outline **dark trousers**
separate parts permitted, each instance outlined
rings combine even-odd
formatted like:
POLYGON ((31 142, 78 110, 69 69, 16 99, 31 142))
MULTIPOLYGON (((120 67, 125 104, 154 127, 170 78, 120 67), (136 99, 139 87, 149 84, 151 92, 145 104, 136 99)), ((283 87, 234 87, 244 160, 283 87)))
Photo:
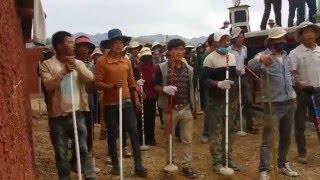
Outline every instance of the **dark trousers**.
MULTIPOLYGON (((143 101, 144 105, 144 127, 145 141, 147 145, 149 145, 153 142, 155 142, 155 123, 156 105, 156 100, 154 99, 148 99, 143 101)), ((138 129, 140 137, 141 143, 142 145, 142 121, 141 117, 139 121, 138 119, 138 129)))
POLYGON ((305 4, 304 2, 297 4, 293 3, 295 4, 290 4, 290 0, 289 3, 289 12, 288 23, 288 27, 290 27, 294 26, 294 23, 295 13, 297 9, 297 25, 298 25, 303 22, 304 22, 305 18, 305 4))
MULTIPOLYGON (((56 166, 57 166, 59 178, 61 180, 71 180, 70 174, 72 165, 69 161, 68 156, 68 143, 69 139, 73 139, 74 137, 73 122, 72 117, 70 114, 69 116, 49 118, 49 128, 50 136, 55 153, 56 166)), ((77 126, 79 141, 80 156, 81 160, 82 171, 86 179, 87 178, 95 178, 95 174, 92 161, 90 157, 87 145, 87 129, 84 115, 80 112, 76 113, 77 126)))
MULTIPOLYGON (((132 146, 135 163, 135 168, 138 169, 142 168, 142 162, 141 158, 140 145, 137 128, 137 123, 135 111, 133 106, 132 103, 124 103, 122 107, 123 115, 123 133, 127 132, 130 138, 132 146)), ((119 168, 119 164, 117 152, 117 144, 116 142, 119 136, 119 107, 118 105, 114 105, 112 106, 105 106, 106 123, 108 131, 107 130, 108 144, 108 148, 109 152, 112 162, 113 168, 117 169, 119 168)))
POLYGON ((308 108, 311 116, 312 114, 313 116, 313 112, 311 99, 310 95, 302 91, 298 91, 297 94, 297 109, 295 113, 295 119, 294 126, 295 134, 295 138, 297 146, 297 150, 299 155, 306 155, 307 151, 306 150, 306 139, 305 134, 306 122, 307 118, 306 116, 308 108))
POLYGON ((253 125, 252 110, 252 106, 253 102, 252 97, 252 92, 250 84, 248 78, 244 76, 241 80, 242 92, 242 96, 243 110, 243 114, 245 118, 246 122, 246 129, 252 129, 254 124, 253 125))
POLYGON ((270 15, 271 9, 271 5, 273 5, 273 7, 275 15, 276 25, 281 26, 282 26, 281 21, 281 12, 282 0, 264 0, 264 3, 265 7, 263 16, 260 27, 262 31, 266 29, 266 25, 270 15))
POLYGON ((316 14, 317 8, 316 4, 316 0, 306 0, 307 6, 308 4, 309 12, 309 21, 313 23, 316 23, 316 18, 314 17, 316 14))
POLYGON ((83 112, 85 119, 85 121, 87 129, 87 137, 88 151, 91 152, 93 144, 93 121, 91 111, 87 112, 83 112))
MULTIPOLYGON (((265 109, 264 114, 264 119, 265 121, 262 138, 263 138, 261 148, 259 171, 261 172, 266 171, 270 171, 272 156, 271 157, 272 147, 272 138, 274 134, 277 138, 277 134, 279 138, 278 149, 278 167, 280 168, 285 167, 285 163, 287 162, 287 156, 291 142, 292 125, 294 117, 294 113, 296 109, 296 103, 291 103, 286 105, 272 105, 271 109, 272 114, 270 118, 270 110, 268 104, 265 104, 264 109, 265 109)), ((276 146, 276 142, 275 143, 276 146)))
POLYGON ((158 106, 158 111, 161 124, 164 124, 163 115, 163 109, 158 106))
MULTIPOLYGON (((202 79, 201 78, 199 82, 200 90, 200 97, 201 107, 204 111, 205 109, 207 96, 204 83, 202 79)), ((210 136, 209 135, 209 128, 207 115, 206 114, 208 113, 205 113, 204 120, 203 131, 202 135, 206 137, 210 136)))

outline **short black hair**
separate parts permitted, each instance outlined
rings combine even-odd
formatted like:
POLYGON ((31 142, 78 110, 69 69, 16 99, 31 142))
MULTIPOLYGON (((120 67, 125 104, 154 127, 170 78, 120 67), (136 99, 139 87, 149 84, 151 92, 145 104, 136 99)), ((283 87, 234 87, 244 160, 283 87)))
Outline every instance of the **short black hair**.
POLYGON ((207 41, 210 47, 211 46, 213 45, 215 41, 214 40, 214 33, 213 33, 209 35, 207 41))
POLYGON ((55 50, 59 44, 63 43, 66 37, 72 37, 71 33, 64 31, 59 31, 55 33, 52 36, 52 45, 55 50))
POLYGON ((173 39, 169 41, 167 45, 167 47, 168 51, 172 50, 174 48, 181 47, 179 46, 185 47, 186 44, 185 43, 182 39, 173 39))

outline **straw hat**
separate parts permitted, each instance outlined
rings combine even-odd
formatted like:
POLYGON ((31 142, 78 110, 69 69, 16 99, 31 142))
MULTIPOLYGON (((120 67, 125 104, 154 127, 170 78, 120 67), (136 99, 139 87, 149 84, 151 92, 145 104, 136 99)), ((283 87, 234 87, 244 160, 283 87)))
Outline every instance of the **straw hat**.
POLYGON ((163 45, 156 41, 152 43, 151 51, 152 49, 152 51, 156 48, 158 47, 161 48, 163 47, 163 45))
POLYGON ((300 39, 301 32, 304 28, 311 27, 315 30, 316 34, 317 32, 317 37, 319 37, 320 33, 320 28, 318 24, 313 24, 312 22, 306 21, 304 22, 303 22, 296 28, 295 33, 295 37, 296 41, 298 41, 299 43, 300 39))
POLYGON ((275 27, 269 30, 268 39, 277 39, 282 37, 286 35, 287 34, 286 30, 282 27, 275 27))
POLYGON ((132 41, 132 43, 131 41, 128 47, 128 48, 132 49, 137 48, 141 49, 143 47, 140 43, 136 41, 132 41))
POLYGON ((152 54, 151 49, 147 47, 143 47, 140 51, 138 55, 138 61, 140 61, 140 59, 144 56, 152 56, 152 54))
POLYGON ((232 39, 237 38, 243 31, 240 27, 236 27, 232 29, 231 38, 232 39))

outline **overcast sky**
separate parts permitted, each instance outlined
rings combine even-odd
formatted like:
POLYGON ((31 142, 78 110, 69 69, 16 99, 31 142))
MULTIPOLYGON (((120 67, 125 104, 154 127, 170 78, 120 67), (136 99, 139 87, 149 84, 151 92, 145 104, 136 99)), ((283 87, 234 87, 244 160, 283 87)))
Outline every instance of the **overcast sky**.
MULTIPOLYGON (((218 29, 222 26, 222 22, 229 19, 228 14, 228 7, 232 6, 232 0, 43 0, 42 2, 47 15, 47 36, 50 37, 55 31, 62 30, 66 30, 72 33, 82 32, 91 34, 104 33, 113 28, 120 28, 124 34, 136 37, 141 35, 160 34, 180 35, 189 38, 193 37, 206 36, 218 29)), ((259 30, 259 27, 263 13, 264 7, 263 0, 242 0, 240 4, 246 4, 250 5, 250 24, 252 30, 259 30)), ((287 0, 283 0, 282 13, 282 20, 283 25, 287 26, 288 8, 288 4, 287 0)), ((272 12, 270 18, 274 18, 274 13, 272 12)))

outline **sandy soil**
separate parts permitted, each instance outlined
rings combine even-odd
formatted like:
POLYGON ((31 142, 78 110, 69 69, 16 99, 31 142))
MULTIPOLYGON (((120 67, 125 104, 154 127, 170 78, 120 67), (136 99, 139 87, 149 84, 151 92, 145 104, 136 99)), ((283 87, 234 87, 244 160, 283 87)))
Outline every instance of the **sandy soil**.
MULTIPOLYGON (((261 115, 256 116, 255 124, 260 130, 259 135, 248 135, 244 137, 236 137, 234 145, 234 158, 237 164, 241 165, 242 171, 237 173, 231 178, 225 178, 217 174, 213 171, 211 157, 208 144, 201 144, 200 139, 203 123, 202 117, 195 120, 193 147, 194 157, 193 166, 199 174, 198 179, 210 180, 221 179, 248 180, 256 180, 260 177, 257 169, 259 161, 259 147, 261 143, 261 134, 262 124, 261 115)), ((48 180, 57 179, 57 174, 55 166, 54 155, 53 149, 49 138, 47 117, 44 112, 39 117, 38 105, 38 101, 32 101, 32 106, 34 110, 33 131, 36 166, 39 179, 48 180)), ((296 160, 296 146, 294 142, 294 137, 291 147, 289 158, 293 168, 299 172, 300 176, 295 179, 308 180, 320 180, 320 147, 317 141, 316 133, 311 130, 306 131, 309 152, 308 157, 309 163, 306 165, 299 165, 296 160)), ((149 171, 148 179, 153 179, 157 180, 162 179, 186 179, 182 176, 180 171, 173 175, 169 175, 163 172, 163 168, 165 164, 164 141, 163 130, 160 129, 159 120, 157 120, 156 132, 158 145, 151 148, 149 151, 143 152, 143 160, 146 167, 149 171)), ((102 171, 97 175, 98 179, 111 180, 120 178, 109 175, 111 167, 106 164, 106 142, 96 139, 94 143, 96 164, 102 171)), ((125 159, 124 163, 125 169, 125 179, 139 179, 134 176, 133 159, 125 159)), ((180 154, 180 144, 177 142, 177 156, 179 160, 180 154)), ((95 126, 95 134, 98 138, 100 128, 95 126)), ((279 174, 278 179, 290 179, 279 174)), ((75 174, 72 174, 73 179, 76 179, 75 174)), ((44 111, 44 106, 42 105, 42 111, 44 111)))

